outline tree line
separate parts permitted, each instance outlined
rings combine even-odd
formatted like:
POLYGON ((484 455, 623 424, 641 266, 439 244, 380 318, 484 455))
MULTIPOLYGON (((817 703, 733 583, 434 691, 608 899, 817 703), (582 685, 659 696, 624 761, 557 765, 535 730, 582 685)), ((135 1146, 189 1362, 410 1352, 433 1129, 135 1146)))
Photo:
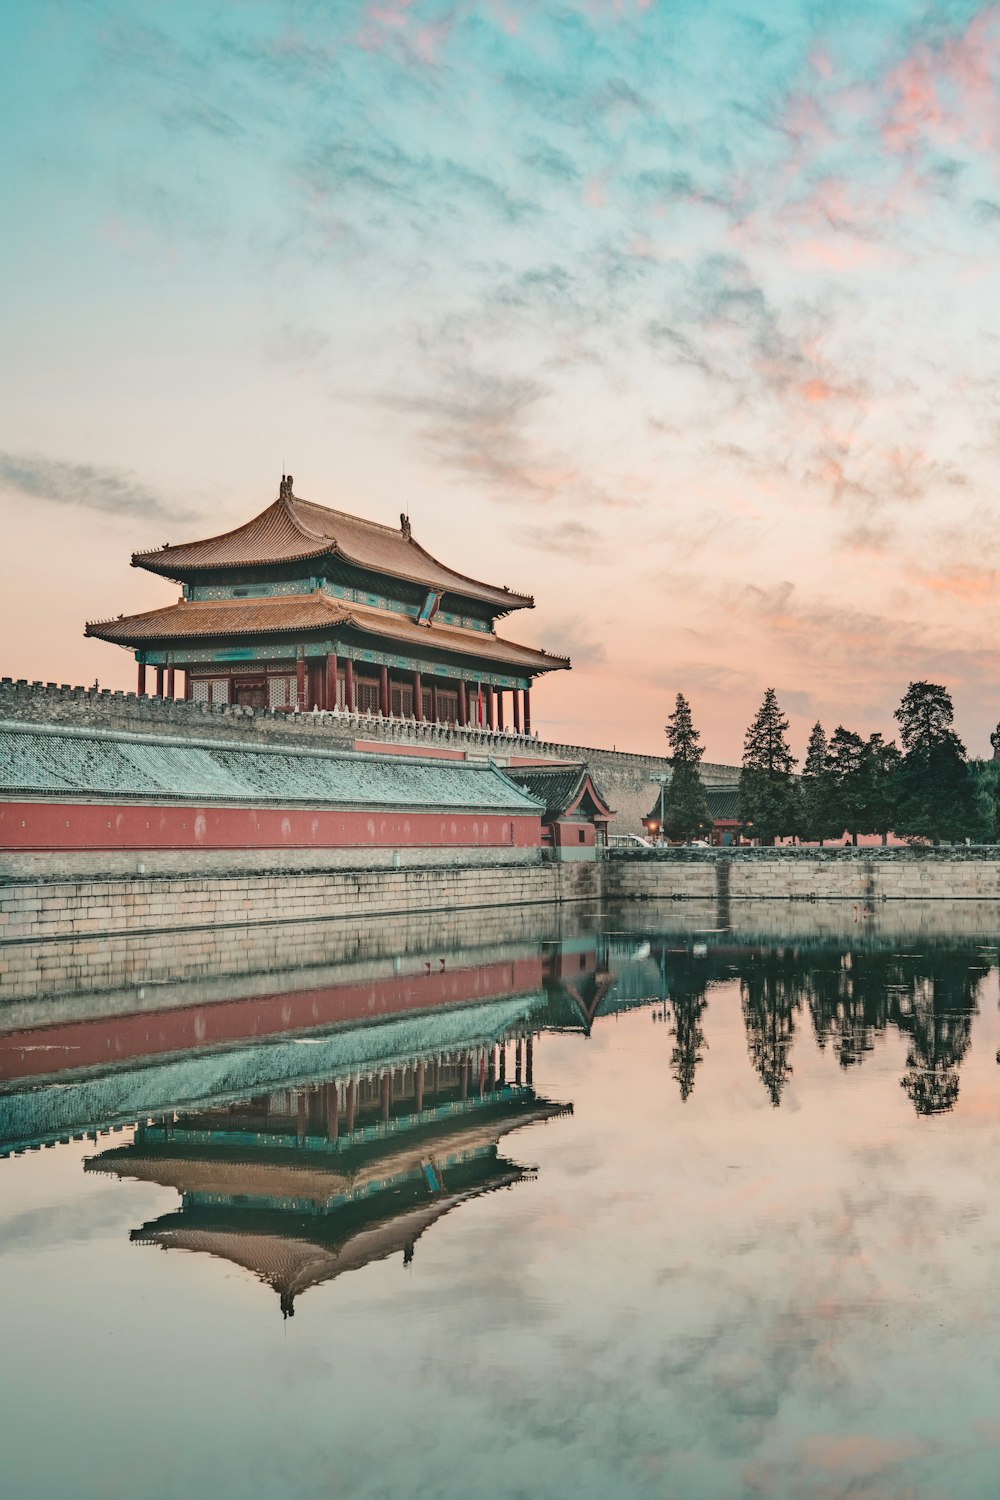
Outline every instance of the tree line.
MULTIPOLYGON (((771 687, 766 690, 761 706, 746 732, 739 784, 739 823, 746 833, 767 846, 784 837, 817 843, 874 834, 928 842, 995 841, 1000 833, 1000 761, 972 761, 953 727, 954 711, 951 696, 943 686, 919 680, 910 684, 894 714, 899 727, 899 744, 875 733, 866 738, 840 724, 829 736, 818 721, 812 728, 800 774, 788 742, 789 724, 771 687)), ((672 774, 663 796, 663 832, 670 839, 691 839, 711 829, 708 801, 699 768, 704 752, 686 698, 680 692, 665 728, 672 774)), ((1000 725, 992 737, 994 748, 1000 747, 1000 725)))

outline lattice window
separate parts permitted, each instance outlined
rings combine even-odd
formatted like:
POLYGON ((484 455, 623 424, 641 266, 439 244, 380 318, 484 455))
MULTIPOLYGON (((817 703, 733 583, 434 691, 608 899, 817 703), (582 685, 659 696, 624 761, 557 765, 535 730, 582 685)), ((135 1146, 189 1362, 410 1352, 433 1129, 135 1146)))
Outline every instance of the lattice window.
POLYGON ((458 720, 458 695, 456 691, 447 690, 439 688, 437 692, 438 718, 439 722, 455 724, 458 720))
POLYGON ((422 687, 421 694, 422 716, 425 721, 430 721, 433 717, 433 703, 432 692, 429 687, 422 687))
POLYGON ((216 704, 229 704, 229 677, 220 678, 193 678, 191 688, 192 701, 216 704))
POLYGON ((355 691, 355 707, 358 712, 378 713, 380 697, 378 680, 361 678, 356 676, 354 685, 355 691))
POLYGON ((414 698, 412 685, 393 681, 390 685, 390 706, 391 714, 395 717, 409 718, 413 716, 414 698))
POLYGON ((269 676, 267 680, 268 692, 268 706, 273 710, 285 710, 294 708, 296 701, 296 677, 287 676, 269 676))

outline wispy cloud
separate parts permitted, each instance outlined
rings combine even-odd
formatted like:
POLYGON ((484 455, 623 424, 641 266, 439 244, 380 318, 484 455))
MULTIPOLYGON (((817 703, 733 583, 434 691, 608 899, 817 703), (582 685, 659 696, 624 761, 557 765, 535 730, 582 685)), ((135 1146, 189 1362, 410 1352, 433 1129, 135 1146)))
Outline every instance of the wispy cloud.
POLYGON ((82 463, 68 463, 41 456, 0 452, 0 484, 11 493, 64 506, 80 507, 109 514, 153 520, 180 521, 191 519, 193 512, 186 507, 174 504, 146 487, 128 471, 82 463))

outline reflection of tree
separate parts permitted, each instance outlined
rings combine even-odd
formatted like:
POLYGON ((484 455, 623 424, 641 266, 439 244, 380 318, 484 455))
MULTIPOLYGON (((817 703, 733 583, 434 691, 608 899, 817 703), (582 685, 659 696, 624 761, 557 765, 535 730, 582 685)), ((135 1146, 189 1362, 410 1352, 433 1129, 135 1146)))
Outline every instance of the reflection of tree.
POLYGON ((895 994, 896 1025, 908 1035, 907 1069, 901 1083, 919 1115, 943 1113, 953 1108, 959 1094, 959 1067, 970 1046, 972 1021, 978 1010, 978 992, 989 967, 977 956, 971 964, 972 952, 933 955, 921 964, 922 973, 911 973, 895 994))
POLYGON ((806 966, 793 950, 776 949, 752 957, 741 969, 741 996, 750 1059, 760 1075, 773 1105, 778 1108, 786 1080, 792 1073, 789 1055, 794 1035, 795 1014, 801 1008, 803 993, 807 990, 808 972, 806 966))
POLYGON ((829 1043, 842 1068, 859 1065, 873 1049, 876 1036, 884 1033, 888 1020, 888 990, 891 955, 865 952, 835 954, 810 974, 809 1006, 818 1043, 822 1050, 829 1043))
POLYGON ((675 1043, 671 1056, 671 1072, 678 1084, 682 1102, 686 1101, 693 1090, 697 1068, 703 1059, 702 1049, 707 1047, 701 1020, 707 1007, 706 993, 708 980, 703 961, 696 971, 688 958, 681 966, 672 965, 668 980, 667 991, 673 1010, 672 1035, 675 1043))
POLYGON ((829 1041, 844 1068, 861 1061, 890 1023, 908 1037, 907 1069, 901 1082, 919 1114, 942 1113, 954 1107, 959 1091, 958 1069, 971 1043, 971 1022, 976 1013, 979 987, 988 969, 976 947, 970 946, 910 954, 877 953, 863 950, 816 959, 809 981, 809 1003, 818 1042, 822 1049, 829 1041))

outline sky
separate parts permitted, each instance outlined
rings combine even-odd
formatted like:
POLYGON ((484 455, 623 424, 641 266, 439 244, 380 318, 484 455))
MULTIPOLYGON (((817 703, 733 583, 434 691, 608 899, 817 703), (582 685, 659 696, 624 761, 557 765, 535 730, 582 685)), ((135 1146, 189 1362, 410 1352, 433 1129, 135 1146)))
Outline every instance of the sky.
POLYGON ((452 567, 535 596, 537 609, 504 622, 504 634, 573 657, 574 670, 542 680, 532 698, 535 727, 555 739, 656 753, 677 691, 687 694, 710 761, 739 761, 745 729, 768 686, 776 688, 800 756, 812 722, 893 733, 892 711, 911 679, 947 684, 969 752, 984 755, 1000 715, 996 557, 1000 536, 1000 5, 866 1, 584 0, 565 3, 249 0, 239 4, 0 0, 0 514, 0 675, 134 688, 129 653, 81 636, 84 621, 169 603, 177 587, 128 567, 131 551, 228 530, 270 504, 286 471, 300 496, 394 524, 407 511, 419 542, 452 567))

